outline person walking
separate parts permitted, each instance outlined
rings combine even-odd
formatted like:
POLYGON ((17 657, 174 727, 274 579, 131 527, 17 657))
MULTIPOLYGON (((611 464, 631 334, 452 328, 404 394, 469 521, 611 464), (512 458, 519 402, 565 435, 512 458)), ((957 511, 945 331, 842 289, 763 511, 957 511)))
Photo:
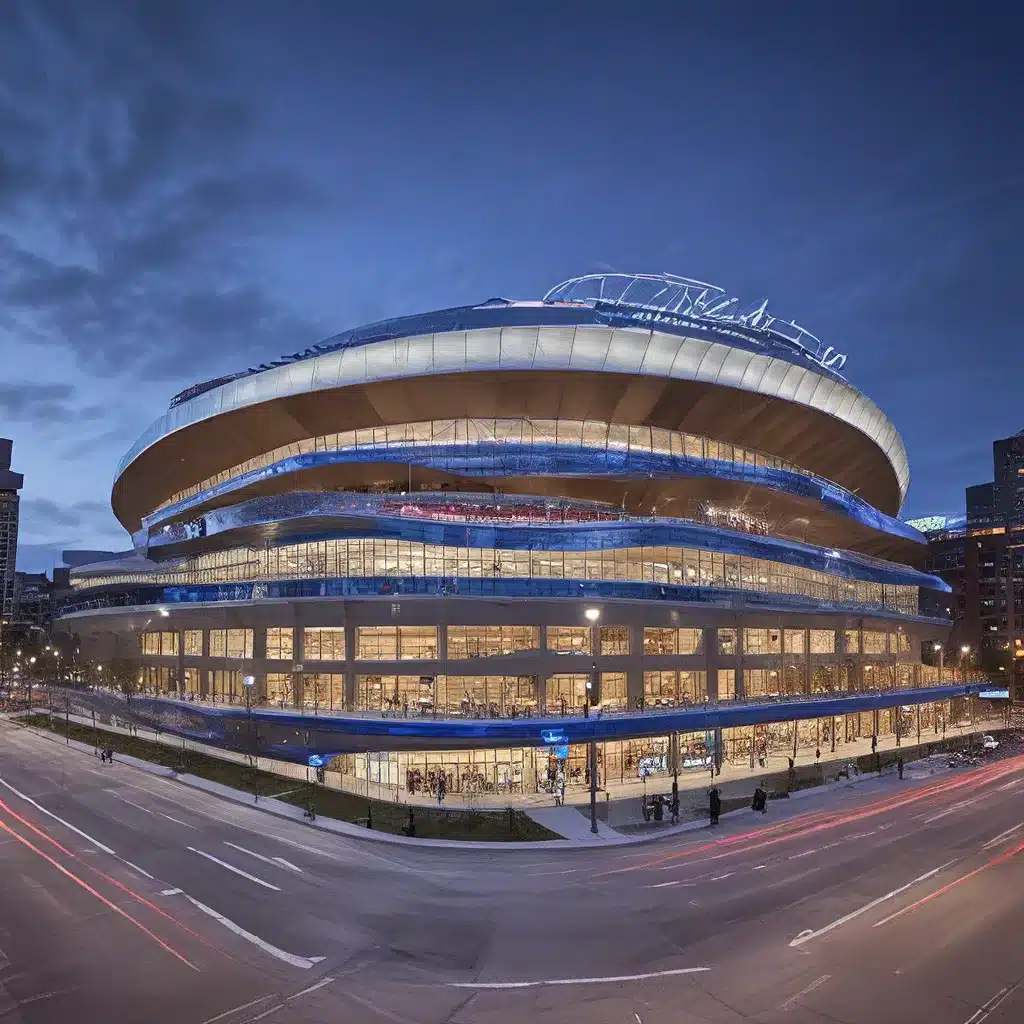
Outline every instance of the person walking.
POLYGON ((710 823, 712 827, 718 826, 721 810, 721 799, 719 791, 717 787, 712 787, 709 793, 709 803, 710 823))
POLYGON ((446 776, 444 771, 438 772, 437 789, 437 796, 439 805, 442 804, 446 794, 447 785, 446 776))

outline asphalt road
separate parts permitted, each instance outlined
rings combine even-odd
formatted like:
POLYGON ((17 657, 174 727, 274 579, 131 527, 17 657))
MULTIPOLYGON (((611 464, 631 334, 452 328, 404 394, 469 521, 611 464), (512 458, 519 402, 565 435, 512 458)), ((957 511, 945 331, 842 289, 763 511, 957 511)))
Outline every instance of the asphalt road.
POLYGON ((222 1024, 313 1022, 640 1024, 926 1021, 930 1024, 1018 1024, 1024 1017, 1024 833, 1024 756, 1014 754, 978 769, 904 780, 886 779, 771 807, 768 815, 744 814, 717 828, 636 846, 583 849, 438 850, 341 839, 116 763, 112 764, 0 721, 0 1023, 78 1021, 222 1024))

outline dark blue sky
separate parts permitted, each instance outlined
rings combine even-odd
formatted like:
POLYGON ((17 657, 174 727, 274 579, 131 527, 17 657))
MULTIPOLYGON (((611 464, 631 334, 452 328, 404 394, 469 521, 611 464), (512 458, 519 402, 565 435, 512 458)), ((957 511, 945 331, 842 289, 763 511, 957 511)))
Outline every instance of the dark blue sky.
POLYGON ((990 475, 990 440, 1024 428, 1024 352, 1019 325, 1020 238, 1024 236, 1024 83, 1017 52, 1024 18, 1008 6, 722 2, 708 12, 685 4, 521 3, 389 2, 52 3, 0 4, 0 432, 15 439, 16 468, 25 472, 21 565, 47 568, 62 546, 128 546, 109 512, 109 483, 117 460, 175 392, 196 381, 291 351, 368 319, 501 296, 536 297, 567 276, 600 269, 676 273, 717 283, 747 301, 769 297, 772 308, 850 356, 845 374, 886 410, 906 439, 914 476, 906 515, 958 509, 965 486, 990 475))

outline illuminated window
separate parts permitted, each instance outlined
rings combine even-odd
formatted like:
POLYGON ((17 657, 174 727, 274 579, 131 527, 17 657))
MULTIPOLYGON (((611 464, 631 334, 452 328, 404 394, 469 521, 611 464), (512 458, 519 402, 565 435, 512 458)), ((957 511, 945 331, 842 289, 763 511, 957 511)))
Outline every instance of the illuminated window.
POLYGON ((600 631, 600 655, 626 655, 630 654, 629 628, 620 626, 601 626, 600 631))
POLYGON ((717 629, 719 653, 723 655, 733 655, 738 653, 737 646, 737 629, 717 629))
POLYGON ((319 707, 329 709, 344 709, 344 674, 304 674, 303 679, 303 704, 307 707, 319 707))
POLYGON ((746 628, 744 632, 744 654, 754 655, 778 654, 782 652, 782 631, 778 629, 746 628))
POLYGON ((846 630, 844 633, 844 640, 845 650, 847 654, 853 654, 860 653, 860 632, 857 630, 846 630))
POLYGON ((547 646, 549 650, 562 653, 592 654, 590 627, 576 627, 548 626, 547 631, 547 646))
POLYGON ((304 630, 304 652, 303 656, 305 661, 344 661, 346 656, 345 643, 345 627, 338 627, 326 627, 304 630))
POLYGON ((364 660, 431 660, 437 658, 437 628, 433 626, 359 626, 357 630, 357 659, 364 660))
POLYGON ((886 642, 887 638, 885 632, 863 630, 863 654, 882 654, 886 653, 887 646, 886 642))
POLYGON ((253 642, 253 629, 218 629, 209 631, 209 657, 214 658, 235 658, 239 659, 252 658, 253 642))
POLYGON ((803 630, 790 630, 788 629, 784 631, 784 643, 785 653, 790 654, 801 654, 805 653, 805 634, 803 630))
POLYGON ((294 694, 293 681, 291 673, 268 673, 266 677, 266 697, 268 703, 283 706, 291 706, 294 702, 294 694))
POLYGON ((810 633, 810 652, 813 654, 831 654, 835 653, 835 632, 831 630, 825 630, 813 629, 809 631, 810 633))
POLYGON ((717 674, 718 686, 718 700, 734 700, 736 696, 736 674, 734 669, 719 669, 717 674))
POLYGON ((141 634, 141 651, 142 655, 159 656, 178 655, 178 633, 171 631, 164 632, 148 632, 141 634))
POLYGON ((291 660, 293 656, 293 629, 289 627, 282 628, 278 627, 267 628, 266 635, 266 658, 273 660, 291 660))
POLYGON ((477 626, 451 625, 447 631, 448 657, 453 659, 485 657, 508 655, 522 651, 537 651, 540 646, 540 631, 538 626, 477 626))
POLYGON ((605 672, 600 674, 600 705, 605 708, 625 708, 627 704, 627 674, 620 672, 605 672))
POLYGON ((703 653, 703 630, 691 628, 657 628, 645 627, 644 632, 644 655, 693 655, 703 653))
POLYGON ((184 633, 184 644, 185 648, 184 652, 186 657, 202 657, 202 630, 186 630, 184 633))

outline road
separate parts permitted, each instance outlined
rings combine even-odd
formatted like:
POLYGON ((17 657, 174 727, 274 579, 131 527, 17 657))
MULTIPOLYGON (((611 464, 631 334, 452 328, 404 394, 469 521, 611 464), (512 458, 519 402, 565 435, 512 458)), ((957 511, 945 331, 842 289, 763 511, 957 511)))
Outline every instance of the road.
POLYGON ((438 850, 346 840, 72 749, 6 722, 0 726, 0 1023, 93 1021, 210 1024, 338 1022, 417 1024, 776 1022, 861 1024, 906 1020, 943 1024, 1006 1024, 1024 1019, 1024 857, 1024 757, 1016 753, 978 769, 903 780, 885 779, 724 820, 720 828, 628 847, 581 849, 438 850))

